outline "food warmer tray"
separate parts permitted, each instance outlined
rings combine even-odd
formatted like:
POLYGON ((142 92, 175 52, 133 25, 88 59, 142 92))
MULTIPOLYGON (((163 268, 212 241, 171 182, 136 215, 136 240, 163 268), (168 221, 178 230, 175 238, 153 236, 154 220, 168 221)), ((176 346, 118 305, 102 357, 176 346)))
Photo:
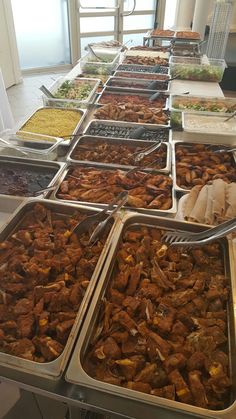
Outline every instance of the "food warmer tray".
MULTIPOLYGON (((83 164, 84 163, 100 167, 106 165, 107 168, 118 168, 122 170, 128 169, 129 170, 133 169, 136 166, 128 165, 122 165, 110 163, 106 163, 84 160, 77 160, 73 158, 73 153, 77 146, 77 145, 86 144, 92 148, 93 148, 93 141, 98 142, 96 141, 104 142, 104 141, 108 144, 113 144, 124 145, 139 146, 145 148, 155 144, 155 141, 129 140, 131 139, 121 139, 105 137, 81 136, 76 142, 71 149, 67 157, 67 161, 74 164, 79 163, 83 164)), ((162 173, 167 173, 171 172, 171 148, 169 143, 163 142, 166 148, 167 152, 166 164, 164 168, 156 170, 162 173)))
MULTIPOLYGON (((121 122, 127 124, 127 126, 131 124, 135 126, 137 128, 141 126, 145 126, 146 128, 151 129, 152 127, 157 128, 157 127, 164 128, 169 128, 171 127, 170 122, 170 114, 169 110, 164 110, 161 108, 168 117, 169 119, 167 124, 160 124, 144 123, 128 121, 117 120, 113 120, 109 119, 105 120, 105 121, 121 122)), ((97 119, 95 116, 96 111, 100 109, 101 107, 101 105, 99 104, 94 104, 93 108, 91 111, 91 120, 93 119, 97 121, 100 121, 100 119, 97 119)), ((102 106, 106 106, 105 104, 102 106)))
MULTIPOLYGON (((202 231, 210 227, 203 225, 194 223, 184 222, 168 219, 170 218, 145 216, 133 213, 126 213, 121 221, 117 225, 114 233, 115 239, 112 245, 89 309, 67 370, 65 378, 69 382, 79 386, 80 391, 82 387, 85 400, 91 390, 97 390, 97 400, 99 400, 99 394, 104 395, 103 399, 103 408, 106 408, 106 397, 108 397, 110 403, 114 408, 116 415, 125 411, 137 419, 142 419, 144 411, 149 418, 157 417, 159 412, 165 417, 171 418, 174 417, 181 419, 193 417, 201 418, 222 419, 233 419, 236 415, 236 409, 235 394, 231 394, 232 406, 220 411, 215 411, 194 406, 160 397, 154 396, 96 380, 88 375, 84 370, 82 366, 82 361, 86 353, 87 348, 97 322, 102 300, 108 287, 120 241, 124 230, 133 225, 141 225, 154 226, 162 229, 187 231, 195 233, 202 231)), ((235 376, 236 372, 235 357, 235 334, 234 315, 233 308, 236 304, 235 297, 235 274, 233 258, 233 245, 231 240, 224 239, 220 239, 223 249, 226 274, 231 282, 231 303, 228 307, 228 332, 230 337, 229 342, 230 372, 234 386, 231 393, 235 393, 235 376)))
POLYGON ((106 85, 110 90, 114 91, 115 90, 120 91, 134 92, 139 93, 139 92, 143 93, 148 92, 153 94, 157 91, 168 93, 170 92, 170 82, 167 81, 169 80, 158 80, 152 81, 145 79, 133 78, 127 79, 129 78, 112 76, 107 80, 106 85), (166 88, 161 89, 159 88, 149 89, 145 87, 147 85, 154 82, 166 85, 166 88), (114 86, 113 83, 114 81, 120 82, 124 81, 123 82, 127 84, 127 86, 114 86), (132 86, 136 84, 138 83, 144 87, 134 87, 132 86))
MULTIPOLYGON (((41 173, 43 174, 47 172, 47 169, 55 170, 55 174, 50 182, 47 186, 48 187, 54 186, 57 182, 64 169, 66 164, 62 162, 46 161, 35 159, 30 159, 18 157, 0 156, 0 164, 9 164, 8 169, 13 168, 11 169, 17 168, 34 169, 40 169, 41 173)), ((11 196, 15 196, 19 199, 27 198, 22 196, 0 194, 0 199, 11 196)), ((40 197, 45 198, 49 196, 50 192, 45 192, 40 195, 40 197)), ((26 197, 34 197, 33 192, 32 195, 26 197)), ((42 189, 39 184, 38 190, 42 189)))
MULTIPOLYGON (((132 89, 126 88, 119 88, 113 87, 106 85, 99 96, 98 97, 95 103, 101 106, 106 105, 102 103, 101 102, 102 96, 107 94, 112 95, 112 94, 124 96, 125 95, 129 95, 142 97, 146 99, 149 99, 152 95, 156 93, 157 91, 132 89)), ((167 91, 163 91, 166 96, 165 106, 161 109, 167 110, 169 109, 168 102, 169 95, 167 91)), ((152 107, 152 103, 150 100, 150 107, 152 107)), ((138 80, 140 79, 136 79, 134 80, 138 80)))
MULTIPOLYGON (((120 167, 115 166, 111 169, 105 164, 98 165, 92 164, 88 164, 84 162, 82 163, 68 164, 66 168, 62 174, 55 190, 51 193, 50 198, 57 201, 62 202, 67 202, 75 204, 76 203, 83 205, 101 208, 103 209, 107 207, 108 204, 104 203, 89 202, 83 201, 64 200, 56 196, 59 190, 61 184, 65 179, 70 170, 80 166, 86 168, 93 167, 98 169, 111 170, 116 170, 120 167)), ((145 214, 154 215, 166 215, 173 216, 177 211, 177 201, 173 184, 172 186, 172 206, 170 209, 166 210, 153 209, 141 208, 125 207, 127 210, 140 212, 145 214)), ((162 173, 158 170, 153 170, 156 174, 161 173, 159 174, 165 175, 172 178, 170 175, 162 173)), ((127 168, 123 170, 128 171, 127 168)))
POLYGON ((8 195, 2 195, 0 198, 0 229, 4 228, 3 227, 7 222, 7 221, 22 203, 23 202, 25 198, 23 197, 16 197, 8 195))
MULTIPOLYGON (((96 135, 90 134, 90 130, 97 125, 104 126, 105 130, 107 126, 112 127, 116 127, 119 129, 133 129, 134 132, 137 128, 137 127, 136 123, 131 123, 118 121, 106 120, 102 120, 92 119, 88 124, 85 129, 84 131, 84 135, 91 135, 96 137, 100 137, 100 136, 104 137, 104 133, 103 135, 96 135)), ((167 135, 164 139, 166 142, 171 141, 172 135, 172 130, 170 129, 166 126, 153 126, 150 128, 145 126, 147 125, 145 124, 141 124, 141 128, 142 127, 146 128, 151 131, 156 132, 166 132, 167 135)), ((139 138, 139 140, 146 141, 154 141, 160 139, 160 138, 155 139, 147 140, 144 138, 139 138)), ((128 137, 119 137, 119 135, 115 135, 114 137, 123 139, 128 137)), ((110 133, 108 136, 112 136, 110 133)), ((130 138, 127 139, 131 139, 131 136, 130 138)))
POLYGON ((158 66, 159 68, 158 72, 156 73, 154 69, 156 67, 154 66, 149 66, 134 64, 120 64, 116 69, 116 71, 127 71, 136 72, 158 74, 170 74, 170 68, 166 66, 158 66))
MULTIPOLYGON (((186 194, 190 192, 192 190, 190 189, 184 189, 177 185, 177 180, 176 161, 176 154, 175 156, 176 145, 181 144, 184 146, 187 146, 185 145, 191 142, 191 140, 190 140, 183 141, 178 141, 176 140, 172 141, 172 153, 171 151, 172 159, 172 167, 173 185, 176 192, 180 192, 186 194)), ((202 144, 213 145, 214 145, 220 148, 221 145, 224 147, 225 146, 227 146, 227 144, 217 144, 213 142, 212 143, 203 141, 199 143, 202 144)), ((236 169, 236 152, 232 152, 231 154, 234 160, 235 164, 235 171, 236 169)), ((193 145, 198 143, 199 142, 192 142, 193 145)))
MULTIPOLYGON (((102 268, 106 259, 112 241, 113 233, 116 222, 117 216, 109 234, 105 245, 102 251, 82 301, 64 349, 61 355, 56 359, 50 362, 39 363, 1 352, 0 353, 0 365, 9 367, 16 370, 35 376, 43 377, 53 380, 59 380, 65 368, 76 339, 80 329, 86 312, 98 280, 102 268)), ((77 211, 80 211, 89 215, 99 212, 101 209, 90 207, 57 202, 49 200, 36 199, 30 199, 21 205, 18 210, 11 218, 6 226, 0 230, 0 242, 6 240, 17 228, 26 214, 33 208, 36 203, 40 203, 47 207, 49 210, 53 210, 58 214, 69 217, 77 211)))
MULTIPOLYGON (((64 139, 64 140, 60 142, 60 145, 66 146, 71 144, 79 131, 85 119, 87 112, 88 111, 84 109, 72 108, 65 108, 53 106, 43 106, 38 108, 26 119, 25 119, 23 123, 22 123, 17 127, 17 131, 22 130, 21 133, 24 133, 23 129, 24 125, 28 122, 28 120, 32 118, 36 113, 38 111, 41 109, 59 109, 64 111, 69 110, 77 112, 81 115, 81 117, 73 132, 71 133, 72 139, 72 140, 68 139, 64 139)), ((36 142, 45 144, 45 141, 40 141, 34 140, 36 141, 31 142, 32 143, 36 142)), ((27 146, 27 143, 30 143, 30 140, 29 141, 25 140, 25 146, 27 146)), ((41 136, 45 135, 46 136, 47 135, 42 133, 41 136)), ((63 137, 56 137, 60 139, 63 137)), ((26 135, 29 135, 28 131, 26 135)), ((18 136, 20 136, 20 133, 18 133, 18 136)), ((29 134, 33 134, 35 133, 31 133, 29 134)), ((49 143, 49 141, 46 142, 49 143)))

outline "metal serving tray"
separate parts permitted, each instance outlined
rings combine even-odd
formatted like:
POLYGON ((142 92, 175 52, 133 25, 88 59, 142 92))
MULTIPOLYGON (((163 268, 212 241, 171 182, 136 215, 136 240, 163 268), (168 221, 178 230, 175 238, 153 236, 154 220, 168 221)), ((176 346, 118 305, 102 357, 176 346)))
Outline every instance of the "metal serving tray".
MULTIPOLYGON (((17 168, 34 169, 39 170, 40 168, 42 174, 47 172, 47 169, 54 170, 56 171, 50 183, 47 185, 48 187, 53 186, 56 184, 66 165, 61 162, 47 161, 32 159, 31 160, 23 158, 17 157, 0 156, 0 165, 4 163, 8 165, 7 169, 13 168, 17 168)), ((8 197, 10 196, 14 196, 20 199, 28 198, 30 197, 34 197, 34 193, 30 196, 25 197, 14 195, 0 194, 0 198, 8 197)), ((50 192, 45 192, 40 195, 41 198, 45 198, 49 196, 50 192)), ((39 184, 38 190, 42 189, 39 184)))
MULTIPOLYGON (((108 236, 107 240, 98 261, 87 288, 83 299, 80 306, 73 326, 64 349, 61 355, 53 361, 44 363, 39 363, 8 354, 0 352, 0 365, 7 366, 14 369, 34 375, 55 380, 58 380, 62 374, 68 361, 70 354, 83 321, 87 309, 98 280, 100 272, 104 264, 108 252, 111 245, 112 236, 116 221, 115 221, 108 236)), ((77 211, 90 215, 100 211, 100 209, 84 206, 57 202, 49 200, 31 199, 21 205, 18 210, 11 218, 6 226, 0 230, 0 241, 6 240, 20 225, 24 217, 33 207, 37 203, 41 203, 49 209, 54 211, 55 213, 69 217, 77 211)))
MULTIPOLYGON (((98 97, 95 103, 102 106, 104 105, 101 101, 102 97, 107 94, 111 95, 113 94, 122 96, 126 95, 144 97, 142 98, 149 99, 156 91, 147 90, 143 90, 124 88, 119 88, 113 87, 106 85, 100 95, 98 97)), ((168 95, 166 95, 165 105, 162 109, 166 110, 169 108, 168 105, 168 95)), ((152 103, 150 100, 150 107, 152 107, 152 103)), ((167 94, 167 91, 165 91, 165 94, 167 94)))
MULTIPOLYGON (((92 148, 95 142, 104 142, 104 141, 108 144, 113 144, 131 146, 139 146, 145 148, 155 144, 155 141, 147 141, 127 139, 121 139, 105 137, 82 136, 73 146, 67 157, 67 161, 70 163, 82 163, 80 164, 86 163, 100 167, 105 165, 109 168, 118 168, 122 170, 127 169, 129 170, 135 167, 131 165, 123 165, 116 163, 117 164, 109 163, 105 163, 93 161, 83 160, 77 160, 73 158, 73 154, 75 150, 78 145, 85 144, 92 148)), ((166 164, 164 168, 158 170, 158 172, 165 173, 169 173, 171 170, 171 148, 169 143, 163 141, 163 145, 165 145, 167 152, 166 164)))
MULTIPOLYGON (((31 119, 34 114, 41 109, 46 109, 44 108, 51 109, 59 109, 63 111, 72 110, 70 111, 78 112, 81 116, 81 118, 76 126, 74 130, 71 134, 74 138, 78 132, 80 128, 83 123, 86 116, 87 110, 75 108, 67 108, 65 109, 61 107, 51 106, 42 106, 44 107, 40 107, 35 111, 33 112, 31 116, 27 118, 24 122, 19 125, 21 126, 17 128, 17 131, 21 130, 21 131, 16 133, 19 137, 21 133, 27 133, 28 137, 29 135, 30 134, 35 134, 24 131, 23 132, 23 128, 30 118, 31 119)), ((73 140, 66 140, 66 139, 59 144, 61 145, 70 145, 72 141, 73 140)), ((45 143, 45 141, 35 140, 30 142, 30 139, 29 141, 25 140, 26 145, 27 147, 27 143, 32 143, 37 142, 46 144, 45 143)), ((47 134, 42 134, 42 136, 47 134)), ((59 138, 63 138, 61 137, 56 137, 59 138)), ((46 142, 49 143, 49 141, 46 142)))
POLYGON ((169 92, 170 88, 170 84, 168 81, 162 80, 157 80, 151 81, 144 79, 134 78, 130 78, 130 79, 121 77, 117 77, 111 76, 108 80, 106 84, 111 90, 120 90, 125 91, 123 90, 138 92, 146 92, 153 93, 157 91, 165 92, 169 92), (166 86, 166 88, 162 88, 162 89, 158 88, 152 89, 147 88, 147 86, 151 83, 155 83, 153 82, 160 83, 166 86), (122 82, 127 85, 125 86, 114 86, 113 83, 117 81, 118 82, 122 82), (138 83, 143 86, 141 87, 134 87, 132 86, 138 83))
MULTIPOLYGON (((177 181, 176 161, 176 153, 175 155, 176 149, 176 145, 181 144, 184 146, 189 143, 196 144, 196 142, 191 142, 191 140, 187 141, 179 141, 175 140, 173 141, 172 142, 172 153, 171 151, 172 159, 172 163, 173 167, 172 170, 173 182, 174 188, 176 192, 180 192, 186 194, 190 192, 192 190, 190 189, 185 189, 178 186, 177 181)), ((211 145, 215 145, 219 147, 219 149, 221 145, 224 146, 228 146, 225 143, 220 145, 220 144, 212 142, 202 141, 201 144, 211 145)), ((235 171, 236 169, 236 152, 232 152, 231 154, 235 162, 235 171)))
MULTIPOLYGON (((90 390, 97 390, 96 398, 97 406, 102 402, 102 408, 106 409, 106 405, 111 406, 116 415, 125 415, 125 412, 129 412, 129 416, 138 419, 143 419, 144 414, 150 418, 160 417, 167 418, 175 417, 181 419, 189 419, 190 417, 205 418, 211 418, 232 419, 236 417, 236 409, 235 394, 232 395, 232 405, 224 410, 216 411, 202 408, 131 390, 118 386, 99 381, 89 376, 84 370, 82 364, 95 327, 96 327, 101 305, 101 300, 103 299, 110 280, 120 242, 124 231, 129 227, 135 225, 143 225, 152 226, 163 229, 168 229, 195 232, 202 231, 210 227, 194 223, 176 221, 167 218, 144 216, 138 214, 130 213, 125 215, 119 224, 118 223, 114 234, 115 238, 103 270, 80 334, 78 339, 65 377, 68 382, 79 385, 80 392, 82 388, 84 399, 88 399, 90 390)), ((228 306, 228 332, 230 337, 229 343, 230 372, 234 385, 236 372, 235 355, 235 335, 234 314, 233 309, 236 302, 235 285, 235 264, 233 260, 233 246, 231 240, 221 239, 224 255, 226 276, 231 279, 231 300, 228 306)), ((235 393, 235 386, 231 392, 235 393)))
POLYGON ((25 198, 18 198, 13 196, 1 195, 0 198, 0 228, 1 230, 6 223, 7 223, 7 221, 12 215, 20 205, 21 205, 25 198))
POLYGON ((81 104, 81 106, 85 106, 89 103, 93 103, 95 98, 96 91, 100 84, 100 79, 96 78, 74 77, 76 78, 60 77, 52 83, 48 90, 54 95, 65 81, 72 83, 77 81, 82 84, 88 84, 93 85, 92 89, 88 95, 85 99, 81 99, 57 98, 58 97, 53 98, 49 98, 45 95, 41 96, 43 97, 44 104, 51 106, 67 108, 72 107, 79 108, 81 104))
MULTIPOLYGON (((162 124, 143 123, 135 122, 129 121, 131 122, 125 121, 119 121, 107 119, 106 121, 122 122, 128 125, 133 124, 131 125, 136 125, 137 128, 141 126, 144 126, 149 129, 153 127, 170 128, 170 116, 167 124, 166 125, 162 124)), ((101 119, 97 119, 95 116, 96 111, 101 107, 101 105, 93 105, 96 106, 93 110, 91 115, 91 119, 94 119, 98 121, 101 119)), ((166 113, 169 111, 165 110, 163 111, 166 113)), ((102 106, 106 106, 104 105, 106 104, 102 105, 102 106)), ((168 114, 167 115, 168 117, 168 114)))
POLYGON ((223 98, 215 97, 208 97, 210 98, 199 96, 190 96, 186 97, 186 95, 170 95, 169 103, 169 107, 171 111, 179 112, 196 113, 201 114, 218 116, 219 115, 230 116, 234 111, 230 112, 222 111, 213 111, 207 110, 207 111, 188 108, 182 109, 175 107, 176 102, 181 104, 181 100, 184 102, 194 103, 197 101, 201 102, 204 106, 204 103, 211 103, 212 105, 216 104, 221 104, 227 106, 235 106, 235 111, 236 109, 236 99, 234 98, 227 97, 223 98))
MULTIPOLYGON (((158 74, 152 69, 156 68, 153 66, 149 66, 133 64, 121 64, 117 67, 116 71, 122 71, 141 72, 147 73, 158 74)), ((170 74, 170 70, 169 67, 165 66, 159 66, 159 74, 170 74)))
MULTIPOLYGON (((89 131, 92 126, 96 126, 96 124, 103 125, 104 127, 109 126, 111 126, 123 128, 130 128, 134 130, 134 132, 137 128, 137 123, 133 123, 117 121, 109 120, 102 120, 92 119, 88 124, 85 129, 84 132, 85 135, 93 135, 89 133, 89 131)), ((158 132, 160 130, 166 131, 167 135, 167 139, 164 140, 167 142, 169 138, 170 141, 170 136, 171 130, 166 126, 156 125, 148 126, 147 128, 146 124, 138 124, 138 127, 141 126, 148 129, 149 130, 154 132, 158 132)), ((139 140, 146 141, 155 141, 155 139, 153 140, 148 140, 140 138, 142 139, 139 140)), ((100 137, 100 135, 96 135, 96 137, 100 137)), ((123 137, 115 137, 118 138, 125 138, 123 137)))
POLYGON ((136 72, 124 71, 116 71, 113 76, 114 77, 120 77, 125 78, 130 80, 135 79, 139 79, 137 80, 144 78, 142 79, 150 82, 151 83, 153 81, 168 81, 170 77, 168 74, 152 73, 145 72, 145 73, 136 72), (125 76, 121 73, 127 73, 127 72, 133 75, 135 77, 131 77, 125 76), (161 79, 158 77, 163 76, 163 75, 169 77, 166 79, 161 79), (149 78, 147 80, 144 76, 144 74, 152 77, 149 78))
MULTIPOLYGON (((61 184, 65 179, 68 173, 72 168, 81 167, 88 167, 86 168, 93 167, 98 169, 109 170, 116 170, 121 168, 114 165, 113 168, 108 167, 108 165, 104 164, 96 165, 98 164, 91 164, 83 162, 84 163, 68 164, 66 169, 60 178, 60 183, 52 193, 51 192, 50 198, 56 200, 60 202, 67 202, 74 203, 78 202, 79 204, 101 208, 106 208, 108 204, 104 203, 101 203, 82 201, 64 200, 56 196, 58 192, 61 184)), ((125 209, 151 215, 174 215, 177 211, 177 202, 175 194, 174 186, 172 186, 172 206, 170 209, 166 210, 153 209, 143 208, 125 207, 125 209)), ((160 173, 160 170, 155 170, 155 173, 160 173)), ((123 171, 129 171, 126 167, 123 171)), ((165 175, 163 172, 162 175, 165 175)))

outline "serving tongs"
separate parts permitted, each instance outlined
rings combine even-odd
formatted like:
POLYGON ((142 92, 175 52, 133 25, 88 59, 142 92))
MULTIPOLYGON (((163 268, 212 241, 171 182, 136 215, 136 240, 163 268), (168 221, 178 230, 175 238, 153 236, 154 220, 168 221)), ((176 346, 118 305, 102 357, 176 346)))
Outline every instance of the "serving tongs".
POLYGON ((152 153, 153 151, 157 151, 161 146, 164 140, 162 139, 159 140, 159 141, 154 144, 143 149, 142 150, 135 153, 134 154, 134 160, 135 162, 139 162, 145 157, 152 153))
POLYGON ((230 153, 236 151, 236 146, 230 147, 231 146, 226 146, 222 145, 224 146, 220 146, 220 148, 214 148, 214 146, 207 147, 209 148, 207 149, 215 153, 230 153))
POLYGON ((51 98, 55 99, 55 96, 46 88, 47 87, 43 85, 40 87, 39 88, 47 97, 53 99, 51 98))
POLYGON ((172 246, 185 246, 189 247, 196 246, 202 246, 220 238, 224 237, 229 234, 236 230, 236 217, 223 223, 215 227, 211 228, 199 233, 185 232, 177 231, 179 230, 173 231, 169 231, 163 235, 162 240, 168 243, 172 246))
POLYGON ((124 191, 115 197, 115 198, 105 209, 100 212, 94 214, 87 217, 83 220, 74 226, 70 233, 70 237, 73 234, 79 235, 85 232, 89 232, 94 225, 98 223, 96 227, 90 235, 89 239, 88 244, 95 244, 103 232, 109 220, 113 217, 115 213, 119 211, 123 205, 127 202, 128 196, 128 191, 124 191), (103 219, 106 214, 107 216, 103 221, 103 219))
POLYGON ((100 61, 101 61, 101 58, 98 56, 97 55, 94 51, 90 44, 87 45, 89 52, 91 52, 91 54, 95 57, 100 61))

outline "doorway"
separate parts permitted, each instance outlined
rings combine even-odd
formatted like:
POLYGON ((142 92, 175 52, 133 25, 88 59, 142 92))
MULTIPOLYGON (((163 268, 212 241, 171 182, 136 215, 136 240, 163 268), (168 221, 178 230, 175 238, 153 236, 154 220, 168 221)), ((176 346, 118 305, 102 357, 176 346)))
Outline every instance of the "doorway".
POLYGON ((96 0, 77 0, 77 9, 78 13, 77 18, 79 53, 81 57, 85 52, 85 48, 88 43, 107 41, 113 39, 120 41, 122 43, 126 43, 129 41, 134 45, 142 45, 143 40, 143 36, 148 30, 153 28, 156 20, 157 0, 104 0, 100 1, 99 6, 95 6, 99 3, 96 0))

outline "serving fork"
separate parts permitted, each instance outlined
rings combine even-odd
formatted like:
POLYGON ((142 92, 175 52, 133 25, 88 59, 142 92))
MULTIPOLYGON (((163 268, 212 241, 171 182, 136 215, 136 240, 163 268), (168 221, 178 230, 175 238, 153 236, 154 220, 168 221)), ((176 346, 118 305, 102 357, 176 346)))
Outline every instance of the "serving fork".
POLYGON ((211 228, 199 233, 177 231, 169 231, 165 233, 162 237, 162 241, 169 243, 172 246, 185 246, 189 247, 194 246, 201 246, 209 243, 217 239, 224 237, 232 232, 236 229, 236 217, 223 223, 215 227, 211 228))

